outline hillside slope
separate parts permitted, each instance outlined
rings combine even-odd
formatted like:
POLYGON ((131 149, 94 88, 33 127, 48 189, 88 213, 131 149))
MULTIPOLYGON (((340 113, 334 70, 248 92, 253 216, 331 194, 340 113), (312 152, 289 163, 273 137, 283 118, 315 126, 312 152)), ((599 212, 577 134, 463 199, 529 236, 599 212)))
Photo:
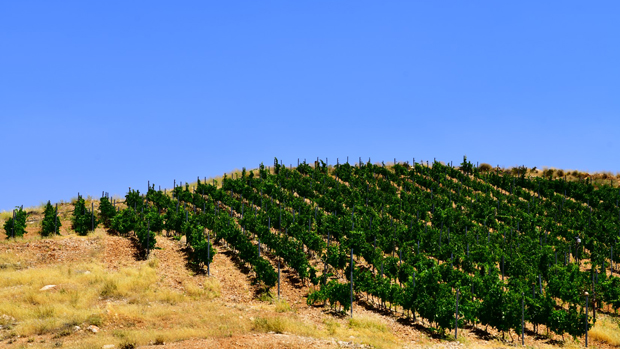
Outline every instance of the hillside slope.
MULTIPOLYGON (((485 270, 499 282, 499 272, 505 272, 504 292, 517 287, 511 281, 531 277, 502 265, 524 260, 529 268, 547 255, 573 247, 568 240, 576 234, 592 246, 570 252, 568 263, 556 262, 532 273, 542 273, 541 296, 555 301, 557 314, 569 313, 572 297, 553 294, 554 273, 562 273, 576 265, 582 276, 596 275, 596 290, 607 298, 598 305, 596 326, 590 330, 590 345, 606 347, 620 344, 620 336, 613 295, 604 286, 617 278, 601 254, 592 262, 597 249, 616 245, 609 238, 618 224, 606 203, 598 189, 560 193, 561 180, 543 182, 543 191, 507 171, 494 175, 466 168, 458 170, 437 163, 432 167, 349 165, 323 168, 319 162, 313 167, 263 169, 222 180, 216 186, 200 183, 174 188, 175 195, 155 196, 154 189, 144 198, 147 210, 154 209, 172 223, 178 213, 180 220, 156 236, 156 245, 145 259, 144 243, 132 232, 124 236, 103 227, 79 237, 70 229, 71 204, 60 205, 61 235, 43 239, 36 235, 43 215, 32 210, 24 238, 2 240, 0 247, 0 339, 8 347, 102 347, 111 343, 118 347, 153 345, 168 347, 365 347, 503 347, 517 344, 516 330, 501 331, 474 321, 459 322, 459 340, 453 340, 453 329, 441 327, 440 320, 423 319, 424 308, 413 308, 401 299, 383 296, 360 277, 371 277, 377 285, 387 281, 403 293, 413 281, 411 271, 424 275, 425 270, 462 272, 460 317, 486 313, 468 309, 477 301, 490 302, 480 290, 468 295, 463 283, 485 270), (338 310, 348 305, 342 296, 331 307, 316 300, 328 275, 331 285, 348 285, 348 249, 355 249, 356 293, 352 318, 338 310), (209 268, 212 276, 206 276, 206 265, 196 262, 197 251, 205 236, 195 237, 192 226, 209 235, 215 252, 209 268), (247 239, 256 249, 262 241, 261 263, 244 253, 238 239, 247 239), (269 270, 277 270, 278 260, 282 261, 281 298, 277 300, 277 287, 268 280, 269 270), (529 245, 532 235, 541 248, 529 245), (593 234, 584 233, 585 221, 593 234), (416 320, 411 319, 411 309, 416 309, 416 320), (306 302, 310 294, 316 302, 306 302), (584 216, 591 208, 594 215, 584 216)), ((545 320, 535 326, 527 319, 525 344, 532 347, 581 347, 585 338, 549 333, 545 320)), ((456 287, 443 289, 445 300, 455 296, 456 287)), ((452 276, 442 276, 439 284, 452 285, 452 276)), ((123 201, 118 208, 134 210, 123 201)), ((137 217, 142 217, 139 207, 133 204, 137 217)), ((537 304, 528 302, 528 313, 537 304)), ((537 291, 529 302, 536 302, 537 291)), ((471 284, 472 291, 482 285, 471 284)))

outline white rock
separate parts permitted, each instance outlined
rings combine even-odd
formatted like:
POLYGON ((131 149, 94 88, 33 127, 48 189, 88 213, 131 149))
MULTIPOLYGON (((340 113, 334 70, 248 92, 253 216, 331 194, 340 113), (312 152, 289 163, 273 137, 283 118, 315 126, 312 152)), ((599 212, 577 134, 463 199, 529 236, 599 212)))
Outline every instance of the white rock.
POLYGON ((56 287, 56 285, 47 285, 43 287, 39 290, 42 291, 46 291, 52 289, 56 287))
POLYGON ((4 314, 0 317, 4 322, 9 323, 15 323, 16 319, 14 317, 4 314))
POLYGON ((97 326, 91 325, 87 327, 87 330, 91 332, 96 334, 97 333, 99 332, 99 328, 97 326))
POLYGON ((115 347, 115 345, 113 344, 110 344, 102 346, 102 349, 114 349, 115 347))
POLYGON ((77 332, 81 330, 81 327, 79 326, 74 326, 73 328, 74 332, 77 332))

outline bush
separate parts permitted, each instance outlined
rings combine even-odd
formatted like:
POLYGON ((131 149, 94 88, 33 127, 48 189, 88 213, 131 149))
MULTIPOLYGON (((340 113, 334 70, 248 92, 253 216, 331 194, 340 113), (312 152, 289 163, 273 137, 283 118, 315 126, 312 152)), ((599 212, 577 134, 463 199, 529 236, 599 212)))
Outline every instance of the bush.
POLYGON ((559 177, 563 177, 565 176, 565 172, 561 169, 559 169, 558 171, 557 169, 556 175, 559 177))
POLYGON ((41 235, 45 237, 55 234, 59 234, 59 230, 62 225, 58 217, 58 213, 57 206, 55 209, 51 204, 49 200, 44 209, 44 218, 42 224, 41 235))
POLYGON ((94 212, 86 208, 85 201, 80 195, 77 200, 74 204, 74 209, 72 219, 72 229, 80 235, 84 236, 88 234, 89 231, 93 231, 97 226, 99 222, 94 216, 94 212))
POLYGON ((22 237, 25 233, 27 214, 21 207, 16 207, 16 210, 14 210, 14 216, 8 219, 5 223, 3 227, 8 238, 15 237, 22 237))
POLYGON ((478 166, 478 170, 481 172, 488 172, 492 170, 493 168, 490 164, 486 163, 482 163, 478 166))
POLYGON ((523 177, 527 174, 528 170, 527 167, 523 166, 517 166, 519 167, 515 167, 511 168, 510 172, 515 176, 523 177))
POLYGON ((555 171, 554 169, 548 169, 543 171, 543 177, 550 179, 554 179, 553 178, 555 171))

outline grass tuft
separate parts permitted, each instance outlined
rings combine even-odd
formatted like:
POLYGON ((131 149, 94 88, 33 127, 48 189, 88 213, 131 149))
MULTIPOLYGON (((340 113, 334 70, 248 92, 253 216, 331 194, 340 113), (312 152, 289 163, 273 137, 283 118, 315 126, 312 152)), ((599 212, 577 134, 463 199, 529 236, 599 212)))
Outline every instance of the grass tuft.
POLYGON ((355 317, 350 319, 348 323, 350 328, 356 329, 360 329, 369 330, 375 332, 387 332, 388 328, 382 323, 375 319, 370 318, 366 317, 355 317))
POLYGON ((282 299, 275 301, 275 311, 279 313, 288 312, 292 311, 292 309, 290 305, 286 300, 282 299))
POLYGON ((183 285, 186 295, 193 299, 211 299, 219 297, 221 293, 220 285, 218 280, 214 278, 207 278, 204 283, 202 287, 190 282, 185 282, 183 285))
POLYGON ((284 333, 286 327, 285 320, 280 317, 260 317, 255 319, 253 325, 253 330, 260 332, 267 332, 284 333))
POLYGON ((614 346, 620 346, 620 323, 616 320, 613 319, 608 316, 597 316, 597 321, 595 325, 588 333, 590 338, 603 342, 607 343, 614 346))

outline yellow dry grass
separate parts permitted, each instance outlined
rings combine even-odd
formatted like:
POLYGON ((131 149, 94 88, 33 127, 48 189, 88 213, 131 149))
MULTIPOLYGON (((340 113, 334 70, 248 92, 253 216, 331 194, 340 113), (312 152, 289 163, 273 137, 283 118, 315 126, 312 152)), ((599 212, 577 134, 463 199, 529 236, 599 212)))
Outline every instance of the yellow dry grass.
POLYGON ((620 346, 620 323, 618 320, 607 315, 599 314, 597 317, 597 322, 593 328, 588 332, 590 339, 596 340, 610 344, 616 346, 620 346))
POLYGON ((5 221, 12 217, 12 211, 3 211, 1 212, 0 213, 0 221, 4 222, 5 221))
MULTIPOLYGON (((101 255, 94 255, 85 262, 34 266, 7 248, 0 252, 0 323, 3 328, 0 335, 1 343, 25 343, 32 348, 59 346, 81 348, 91 348, 111 344, 121 347, 173 342, 194 338, 229 337, 254 332, 272 332, 318 338, 330 338, 367 344, 380 348, 399 347, 397 339, 378 318, 337 319, 338 324, 333 330, 309 320, 292 307, 285 299, 231 306, 220 299, 222 288, 217 278, 205 278, 198 284, 194 278, 184 279, 179 288, 161 286, 162 275, 158 274, 159 260, 153 258, 133 266, 111 271, 100 261, 101 255), (103 329, 96 336, 83 329, 91 324, 103 329), (50 290, 40 291, 45 285, 57 285, 50 290), (74 326, 79 326, 82 330, 75 332, 74 326)), ((105 237, 95 234, 86 238, 99 239, 105 237)))
POLYGON ((335 336, 343 340, 352 339, 356 342, 362 344, 367 344, 377 348, 394 348, 402 346, 399 339, 397 339, 388 326, 380 316, 376 315, 359 315, 347 321, 346 326, 340 327, 336 327, 333 331, 335 336))
POLYGON ((167 342, 196 337, 221 336, 243 333, 251 328, 250 320, 242 321, 238 319, 238 311, 221 312, 223 306, 214 300, 221 294, 219 282, 215 279, 207 279, 201 286, 185 281, 182 291, 158 286, 159 277, 156 272, 157 260, 149 260, 138 267, 121 269, 113 273, 97 262, 65 265, 40 266, 35 268, 23 268, 26 262, 6 250, 0 254, 0 316, 3 320, 3 329, 0 340, 22 337, 31 338, 46 336, 61 340, 76 340, 84 347, 129 343, 141 345, 159 340, 167 342), (91 324, 112 329, 92 338, 73 333, 74 326, 86 327, 91 324), (39 290, 45 285, 56 285, 52 289, 45 291, 39 290))
POLYGON ((365 344, 377 348, 398 348, 403 345, 392 333, 388 326, 378 318, 361 315, 349 320, 342 320, 330 318, 325 318, 321 327, 315 324, 304 320, 295 314, 290 314, 284 315, 266 315, 258 317, 252 321, 252 330, 256 332, 265 332, 284 333, 307 337, 322 338, 331 338, 342 341, 352 341, 359 344, 365 344))

